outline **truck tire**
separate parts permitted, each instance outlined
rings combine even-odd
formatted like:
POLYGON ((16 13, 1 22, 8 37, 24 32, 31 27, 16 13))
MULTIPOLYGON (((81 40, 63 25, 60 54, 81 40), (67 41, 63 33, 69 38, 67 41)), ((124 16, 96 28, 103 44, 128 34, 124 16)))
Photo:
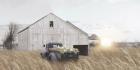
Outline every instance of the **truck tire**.
POLYGON ((79 53, 77 53, 77 59, 79 59, 79 53))
POLYGON ((77 53, 74 59, 76 62, 79 58, 79 54, 77 53))
POLYGON ((52 62, 58 61, 58 59, 56 53, 52 52, 49 54, 49 60, 54 61, 52 62))

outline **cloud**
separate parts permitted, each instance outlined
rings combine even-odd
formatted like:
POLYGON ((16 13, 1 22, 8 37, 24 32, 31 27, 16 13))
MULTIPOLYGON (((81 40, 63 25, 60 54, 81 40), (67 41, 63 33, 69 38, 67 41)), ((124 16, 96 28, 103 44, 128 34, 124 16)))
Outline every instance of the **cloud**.
POLYGON ((16 7, 21 6, 30 2, 31 1, 33 0, 0 0, 0 6, 9 7, 16 7))
MULTIPOLYGON (((98 4, 103 3, 110 3, 110 4, 123 3, 133 1, 134 3, 134 0, 91 0, 95 3, 100 3, 98 4)), ((135 1, 136 1, 137 0, 135 0, 135 1)))
POLYGON ((79 6, 90 3, 91 2, 93 1, 91 0, 58 0, 60 1, 54 0, 50 0, 52 1, 48 1, 50 2, 52 7, 75 7, 79 6))
POLYGON ((128 2, 128 0, 106 0, 110 3, 114 3, 112 4, 116 3, 119 3, 128 2))

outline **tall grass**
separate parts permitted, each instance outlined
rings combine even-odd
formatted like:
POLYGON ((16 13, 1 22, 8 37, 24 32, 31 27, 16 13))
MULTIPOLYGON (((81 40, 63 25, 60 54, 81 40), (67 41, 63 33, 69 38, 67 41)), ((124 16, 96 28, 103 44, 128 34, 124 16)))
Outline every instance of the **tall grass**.
POLYGON ((140 70, 140 48, 114 48, 108 49, 96 48, 92 48, 91 47, 89 56, 80 56, 80 59, 77 61, 72 61, 54 62, 48 61, 46 60, 41 58, 39 52, 19 51, 0 51, 0 70, 140 70))

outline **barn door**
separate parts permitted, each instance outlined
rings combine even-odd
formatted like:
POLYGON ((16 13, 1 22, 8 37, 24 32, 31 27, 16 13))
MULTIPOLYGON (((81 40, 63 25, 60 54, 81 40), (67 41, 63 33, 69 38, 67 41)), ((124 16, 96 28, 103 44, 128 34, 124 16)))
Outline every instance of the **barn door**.
POLYGON ((82 55, 83 55, 87 56, 88 54, 88 45, 73 45, 73 47, 78 49, 79 50, 79 54, 82 55))

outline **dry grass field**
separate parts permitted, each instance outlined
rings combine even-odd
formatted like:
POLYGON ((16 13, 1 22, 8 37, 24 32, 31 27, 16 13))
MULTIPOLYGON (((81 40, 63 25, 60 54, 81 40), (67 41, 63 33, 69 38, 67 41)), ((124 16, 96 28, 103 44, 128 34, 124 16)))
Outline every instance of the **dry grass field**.
POLYGON ((40 57, 39 52, 32 52, 14 51, 0 51, 0 70, 140 70, 140 48, 112 48, 108 49, 96 48, 92 48, 91 47, 89 56, 81 56, 79 60, 78 61, 74 61, 56 62, 52 62, 45 60, 40 57))

